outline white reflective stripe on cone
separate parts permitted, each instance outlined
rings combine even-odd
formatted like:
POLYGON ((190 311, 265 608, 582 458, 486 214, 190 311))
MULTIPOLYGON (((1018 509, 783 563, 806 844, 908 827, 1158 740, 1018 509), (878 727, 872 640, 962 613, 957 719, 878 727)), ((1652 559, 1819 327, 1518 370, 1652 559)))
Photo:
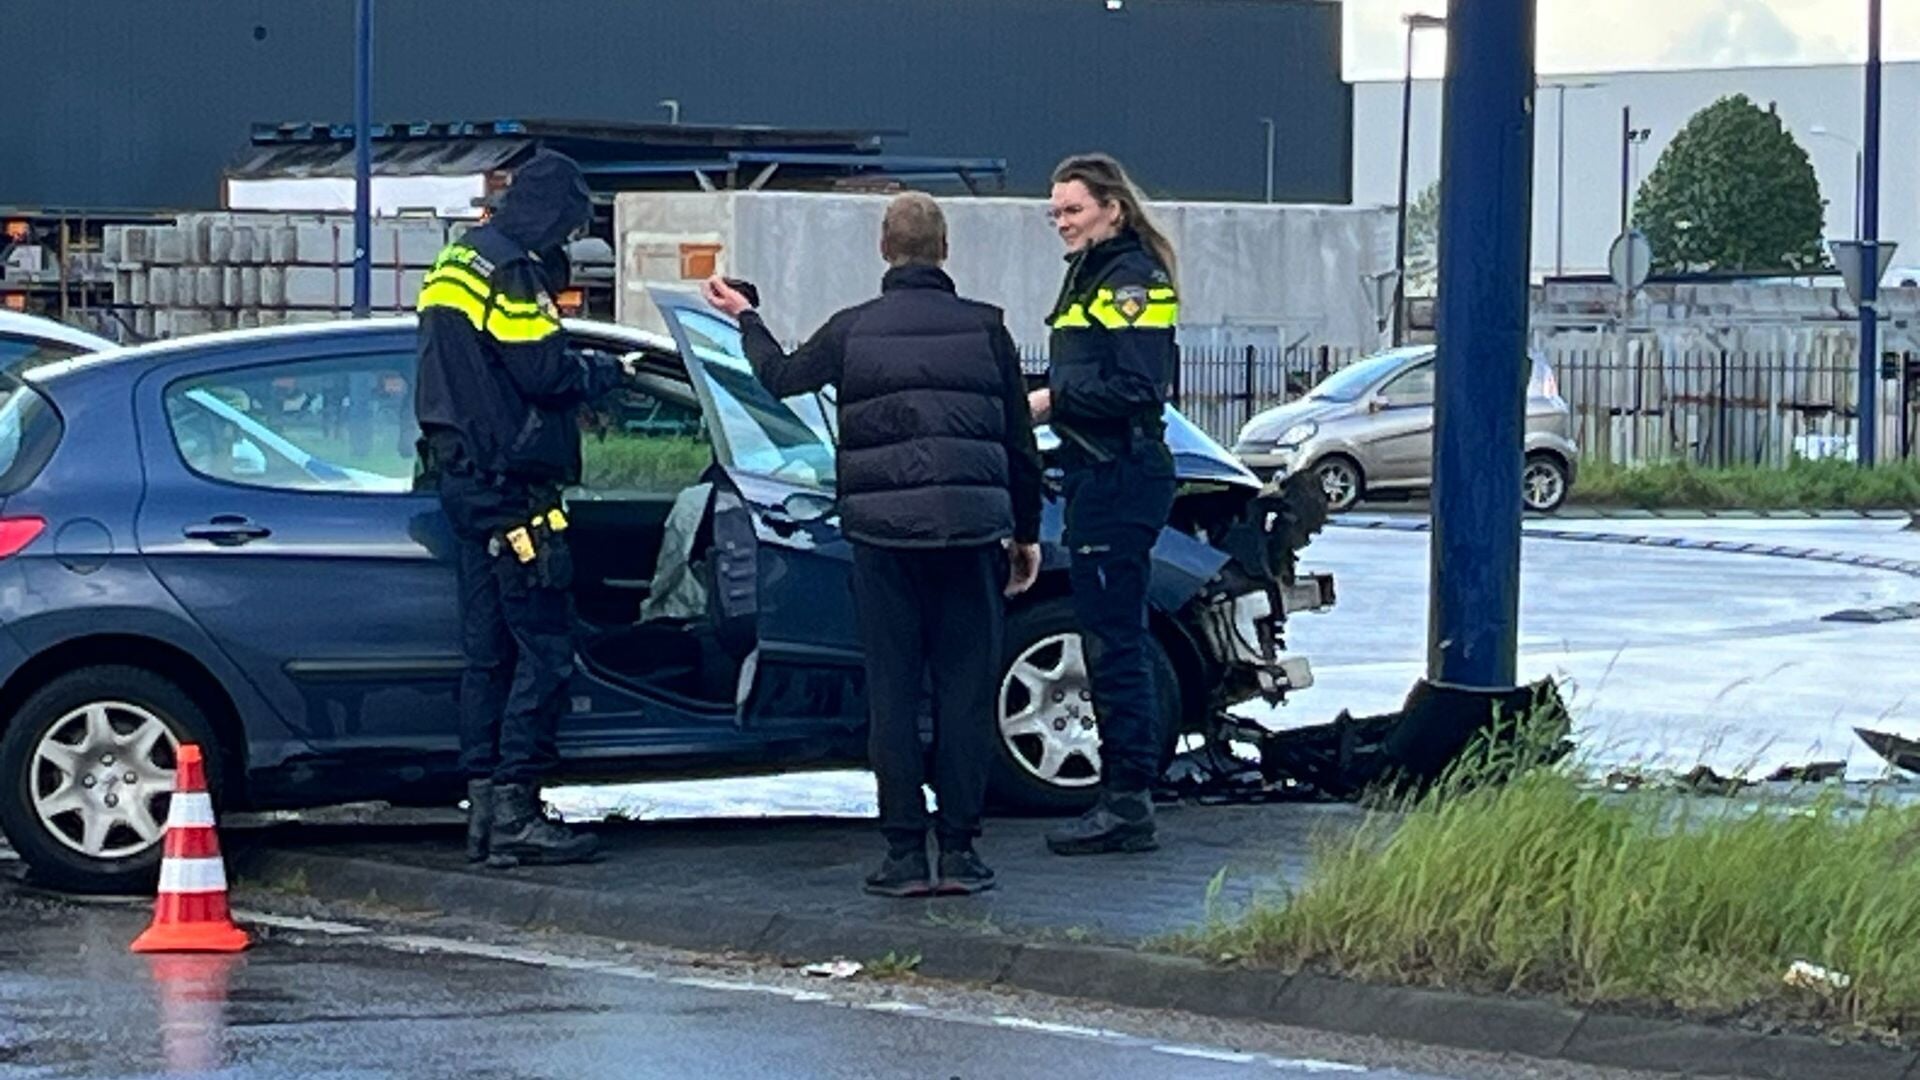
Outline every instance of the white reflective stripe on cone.
POLYGON ((227 887, 222 858, 208 858, 186 859, 179 858, 163 860, 159 884, 159 892, 192 893, 224 891, 227 887))
POLYGON ((171 799, 167 821, 168 827, 183 826, 215 826, 215 820, 210 796, 204 792, 175 793, 171 799))

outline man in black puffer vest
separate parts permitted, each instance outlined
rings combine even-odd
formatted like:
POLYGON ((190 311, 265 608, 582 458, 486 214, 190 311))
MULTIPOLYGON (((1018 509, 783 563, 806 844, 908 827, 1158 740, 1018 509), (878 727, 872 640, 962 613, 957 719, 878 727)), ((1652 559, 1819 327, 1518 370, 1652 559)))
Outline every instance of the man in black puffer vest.
POLYGON ((705 294, 714 307, 739 319, 751 365, 768 390, 781 397, 837 386, 839 419, 838 500, 843 531, 854 546, 854 589, 868 676, 871 763, 878 778, 880 820, 889 856, 866 882, 867 891, 892 896, 977 892, 991 886, 994 876, 974 852, 996 732, 996 698, 1003 630, 1003 598, 1025 590, 1038 574, 1041 471, 1018 357, 999 308, 959 298, 942 266, 947 254, 945 219, 932 199, 915 192, 890 203, 882 226, 881 253, 889 265, 879 298, 837 313, 790 357, 782 350, 745 295, 717 277, 708 281, 705 294), (937 875, 930 872, 926 849, 925 763, 918 722, 922 686, 929 676, 933 693, 935 830, 941 851, 937 875))

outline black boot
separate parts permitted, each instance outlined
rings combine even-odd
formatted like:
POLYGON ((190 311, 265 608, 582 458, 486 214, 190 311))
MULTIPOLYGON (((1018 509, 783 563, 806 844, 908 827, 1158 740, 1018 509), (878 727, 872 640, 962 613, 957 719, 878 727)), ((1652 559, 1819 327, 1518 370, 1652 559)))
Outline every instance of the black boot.
POLYGON ((575 832, 563 824, 545 818, 536 787, 529 784, 496 784, 494 788, 494 820, 490 836, 488 865, 497 868, 524 864, 551 865, 589 861, 598 854, 598 840, 589 834, 575 832))
POLYGON ((865 878, 864 888, 867 893, 897 898, 922 897, 932 895, 933 889, 929 865, 923 841, 917 846, 891 846, 886 858, 878 869, 865 878))
POLYGON ((1153 807, 1150 795, 1145 790, 1137 792, 1118 792, 1104 791, 1094 807, 1074 822, 1049 834, 1046 839, 1049 848, 1055 855, 1073 855, 1152 851, 1157 848, 1153 807))
POLYGON ((935 892, 942 895, 967 895, 982 892, 992 888, 995 881, 995 872, 982 861, 975 850, 970 846, 943 848, 938 863, 939 872, 935 892))
POLYGON ((469 862, 481 862, 487 859, 489 850, 489 840, 494 818, 494 789, 491 781, 486 779, 468 780, 467 791, 468 809, 466 847, 466 857, 469 862))

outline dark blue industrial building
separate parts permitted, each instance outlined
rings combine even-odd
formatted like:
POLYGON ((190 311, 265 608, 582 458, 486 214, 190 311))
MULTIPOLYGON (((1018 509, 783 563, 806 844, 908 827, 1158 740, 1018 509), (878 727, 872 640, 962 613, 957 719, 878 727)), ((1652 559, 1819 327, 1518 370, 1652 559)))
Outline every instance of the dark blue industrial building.
MULTIPOLYGON (((1103 148, 1125 160, 1155 197, 1262 199, 1267 182, 1267 117, 1275 121, 1274 196, 1285 201, 1348 202, 1351 191, 1351 94, 1340 73, 1340 5, 1317 0, 375 0, 375 121, 529 118, 659 124, 742 125, 899 132, 884 139, 888 154, 1005 159, 1007 192, 1041 192, 1052 164, 1068 152, 1103 148)), ((352 115, 353 0, 11 0, 6 99, 0 109, 0 207, 207 207, 219 205, 222 170, 247 156, 251 125, 292 121, 347 122, 352 115)))

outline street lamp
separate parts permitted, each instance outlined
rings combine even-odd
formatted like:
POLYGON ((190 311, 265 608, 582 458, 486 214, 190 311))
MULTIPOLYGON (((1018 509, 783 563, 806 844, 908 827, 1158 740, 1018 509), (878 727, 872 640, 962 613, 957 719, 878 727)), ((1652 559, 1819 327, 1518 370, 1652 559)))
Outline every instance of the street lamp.
POLYGON ((1597 81, 1585 81, 1574 83, 1560 83, 1548 84, 1549 88, 1557 90, 1557 157, 1556 180, 1555 233, 1556 258, 1555 263, 1556 276, 1564 276, 1564 212, 1566 143, 1565 102, 1567 90, 1582 90, 1602 87, 1605 83, 1597 81))
POLYGON ((1651 128, 1636 128, 1632 126, 1630 106, 1623 106, 1622 113, 1621 146, 1621 178, 1619 224, 1620 232, 1624 234, 1629 228, 1632 185, 1638 174, 1638 147, 1650 139, 1651 128))
POLYGON ((1407 13, 1401 18, 1406 27, 1405 64, 1404 68, 1398 185, 1398 205, 1396 245, 1393 345, 1404 344, 1406 315, 1405 292, 1406 264, 1406 238, 1408 203, 1408 175, 1410 144, 1410 115, 1412 100, 1412 69, 1414 34, 1420 29, 1444 29, 1448 23, 1445 17, 1420 13, 1407 13))
POLYGON ((1274 202, 1274 179, 1276 144, 1276 121, 1270 117, 1263 117, 1259 119, 1266 131, 1265 154, 1265 202, 1270 203, 1274 202))
POLYGON ((1859 143, 1848 137, 1821 125, 1815 125, 1808 130, 1812 136, 1826 138, 1842 143, 1854 151, 1854 185, 1853 189, 1854 215, 1854 240, 1862 239, 1863 180, 1864 176, 1863 161, 1863 149, 1859 143))
POLYGON ((370 314, 371 270, 371 130, 372 0, 357 0, 355 11, 355 174, 353 296, 353 317, 365 318, 370 314))

